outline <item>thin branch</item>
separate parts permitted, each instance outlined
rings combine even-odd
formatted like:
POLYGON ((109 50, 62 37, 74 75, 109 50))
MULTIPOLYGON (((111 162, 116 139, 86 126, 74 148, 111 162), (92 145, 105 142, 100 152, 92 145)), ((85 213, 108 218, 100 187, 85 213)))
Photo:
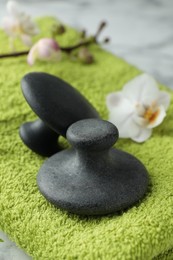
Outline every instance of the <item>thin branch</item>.
POLYGON ((15 57, 27 55, 29 52, 29 50, 25 51, 19 52, 17 52, 2 54, 1 53, 0 58, 6 58, 15 57))
POLYGON ((87 46, 94 43, 97 43, 96 39, 93 37, 92 39, 85 41, 83 41, 75 45, 67 47, 60 47, 61 51, 63 51, 69 53, 74 50, 79 48, 83 46, 87 46))
MULTIPOLYGON (((96 42, 93 38, 92 40, 84 41, 72 46, 66 47, 60 47, 60 50, 64 52, 69 53, 76 49, 78 49, 78 48, 83 46, 87 46, 94 43, 95 42, 96 42)), ((0 58, 6 58, 15 57, 27 55, 29 52, 29 50, 25 50, 27 51, 17 52, 2 54, 1 53, 0 58)))
POLYGON ((95 35, 95 39, 97 39, 102 31, 105 27, 106 26, 106 22, 104 21, 102 22, 101 22, 95 35))
MULTIPOLYGON (((60 47, 60 50, 67 53, 71 53, 74 50, 79 48, 83 46, 87 46, 94 43, 98 43, 98 37, 105 26, 107 24, 104 22, 102 22, 99 26, 97 31, 95 35, 89 39, 85 40, 84 40, 80 42, 75 45, 67 47, 60 47)), ((10 53, 0 54, 0 59, 3 58, 7 58, 14 57, 23 56, 28 54, 30 50, 25 50, 27 51, 16 52, 10 53)))

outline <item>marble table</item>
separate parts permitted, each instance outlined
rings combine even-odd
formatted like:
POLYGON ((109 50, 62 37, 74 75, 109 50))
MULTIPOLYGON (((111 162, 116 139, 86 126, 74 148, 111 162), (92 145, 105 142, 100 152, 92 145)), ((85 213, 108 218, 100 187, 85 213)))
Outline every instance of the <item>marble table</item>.
MULTIPOLYGON (((97 26, 101 20, 107 21, 108 25, 104 32, 104 36, 110 36, 111 40, 109 44, 103 47, 144 71, 154 76, 157 80, 173 89, 173 4, 173 0, 133 0, 129 1, 125 0, 58 0, 60 1, 52 0, 38 0, 36 1, 32 0, 24 1, 20 0, 21 8, 28 13, 35 17, 45 15, 51 15, 56 16, 64 22, 78 29, 86 28, 88 32, 93 33, 95 32, 97 26)), ((16 247, 14 243, 9 240, 3 232, 0 232, 0 237, 5 241, 0 244, 0 260, 21 260, 32 259, 21 250, 16 247)), ((5 13, 6 0, 0 0, 0 21, 5 13)))

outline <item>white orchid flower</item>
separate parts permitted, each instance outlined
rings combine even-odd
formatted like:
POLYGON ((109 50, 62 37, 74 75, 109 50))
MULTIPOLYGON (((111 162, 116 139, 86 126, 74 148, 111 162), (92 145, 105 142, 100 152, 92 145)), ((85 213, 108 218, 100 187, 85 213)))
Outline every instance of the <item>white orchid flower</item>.
POLYGON ((170 95, 164 91, 160 91, 156 82, 151 76, 146 74, 141 74, 143 75, 138 76, 126 84, 121 91, 109 94, 106 99, 107 106, 110 113, 109 116, 109 121, 116 125, 119 131, 119 136, 122 138, 130 138, 137 142, 143 142, 151 136, 153 128, 161 124, 166 115, 166 111, 170 103, 170 95))
POLYGON ((4 17, 3 22, 3 28, 9 37, 11 38, 13 44, 14 39, 16 38, 20 38, 23 42, 25 45, 30 46, 32 45, 32 36, 33 36, 39 33, 38 27, 36 25, 31 19, 29 15, 25 14, 25 13, 20 11, 19 8, 18 4, 14 1, 8 1, 7 4, 7 10, 8 16, 4 17))
POLYGON ((49 61, 55 61, 60 60, 61 56, 61 52, 60 48, 58 44, 54 39, 50 38, 43 38, 33 45, 29 52, 27 59, 27 61, 29 65, 33 65, 34 64, 36 60, 49 61))

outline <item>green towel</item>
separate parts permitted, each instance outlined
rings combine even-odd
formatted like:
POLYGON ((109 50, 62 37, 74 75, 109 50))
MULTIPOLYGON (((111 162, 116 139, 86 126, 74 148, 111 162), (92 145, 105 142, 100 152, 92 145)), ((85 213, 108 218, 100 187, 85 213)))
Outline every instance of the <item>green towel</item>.
MULTIPOLYGON (((45 158, 40 157, 28 149, 19 138, 18 131, 19 127, 22 123, 36 118, 24 99, 20 89, 20 81, 23 75, 31 71, 42 71, 56 75, 69 82, 84 94, 101 114, 102 118, 107 119, 108 113, 105 103, 106 95, 110 92, 120 90, 126 82, 142 72, 97 46, 92 46, 91 50, 95 56, 96 62, 91 65, 84 65, 74 61, 63 55, 62 61, 58 63, 37 62, 32 68, 27 65, 25 56, 21 57, 0 60, 0 192, 0 227, 5 232, 22 248, 35 259, 41 260, 82 259, 95 260, 99 259, 108 260, 114 259, 119 260, 150 260, 161 254, 158 259, 173 259, 172 251, 173 245, 173 118, 173 104, 172 100, 165 121, 153 131, 152 137, 144 143, 138 144, 128 139, 119 141, 115 146, 134 155, 141 160, 148 169, 151 181, 150 189, 146 197, 137 205, 126 211, 114 215, 94 218, 90 217, 81 217, 59 210, 47 202, 38 191, 36 183, 36 175, 45 158)), ((67 35, 58 37, 61 45, 70 45, 78 38, 77 33, 69 28, 67 35)), ((46 32, 54 21, 50 18, 39 19, 42 36, 49 36, 46 32)), ((8 52, 8 40, 4 33, 0 30, 0 52, 8 52)), ((161 85, 161 89, 165 89, 173 96, 172 92, 161 85)), ((66 143, 62 138, 62 142, 66 147, 66 143)))

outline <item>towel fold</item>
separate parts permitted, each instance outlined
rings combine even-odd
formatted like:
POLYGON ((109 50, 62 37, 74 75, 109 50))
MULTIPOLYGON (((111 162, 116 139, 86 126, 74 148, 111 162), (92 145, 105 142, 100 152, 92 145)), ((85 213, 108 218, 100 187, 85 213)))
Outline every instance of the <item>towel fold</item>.
MULTIPOLYGON (((19 138, 18 129, 23 122, 34 120, 36 117, 27 104, 22 95, 20 88, 20 79, 27 73, 31 71, 43 71, 60 77, 73 85, 94 105, 104 119, 109 118, 105 103, 106 95, 111 92, 120 90, 126 82, 141 73, 139 70, 95 45, 89 48, 94 54, 96 62, 90 65, 84 65, 70 59, 64 55, 62 61, 55 63, 37 62, 33 67, 29 67, 24 56, 15 58, 1 59, 0 64, 0 228, 5 232, 22 248, 35 259, 42 260, 81 259, 128 260, 173 259, 172 251, 173 245, 173 101, 168 109, 167 116, 162 124, 154 130, 151 138, 144 143, 139 144, 127 139, 118 141, 116 147, 128 152, 140 159, 148 170, 151 182, 147 196, 137 205, 126 211, 114 215, 94 218, 90 217, 81 217, 69 214, 56 208, 45 200, 38 190, 36 182, 36 176, 39 169, 45 159, 35 154, 26 147, 19 138)), ((64 46, 74 43, 78 36, 75 30, 69 28, 67 34, 59 37, 60 44, 64 46)), ((55 21, 51 18, 43 18, 38 21, 41 28, 41 36, 48 36, 50 26, 55 21)), ((8 40, 4 33, 0 30, 0 53, 8 51, 8 40)), ((172 91, 160 85, 160 88, 166 90, 173 96, 172 91)), ((16 44, 20 48, 20 43, 16 44)))

